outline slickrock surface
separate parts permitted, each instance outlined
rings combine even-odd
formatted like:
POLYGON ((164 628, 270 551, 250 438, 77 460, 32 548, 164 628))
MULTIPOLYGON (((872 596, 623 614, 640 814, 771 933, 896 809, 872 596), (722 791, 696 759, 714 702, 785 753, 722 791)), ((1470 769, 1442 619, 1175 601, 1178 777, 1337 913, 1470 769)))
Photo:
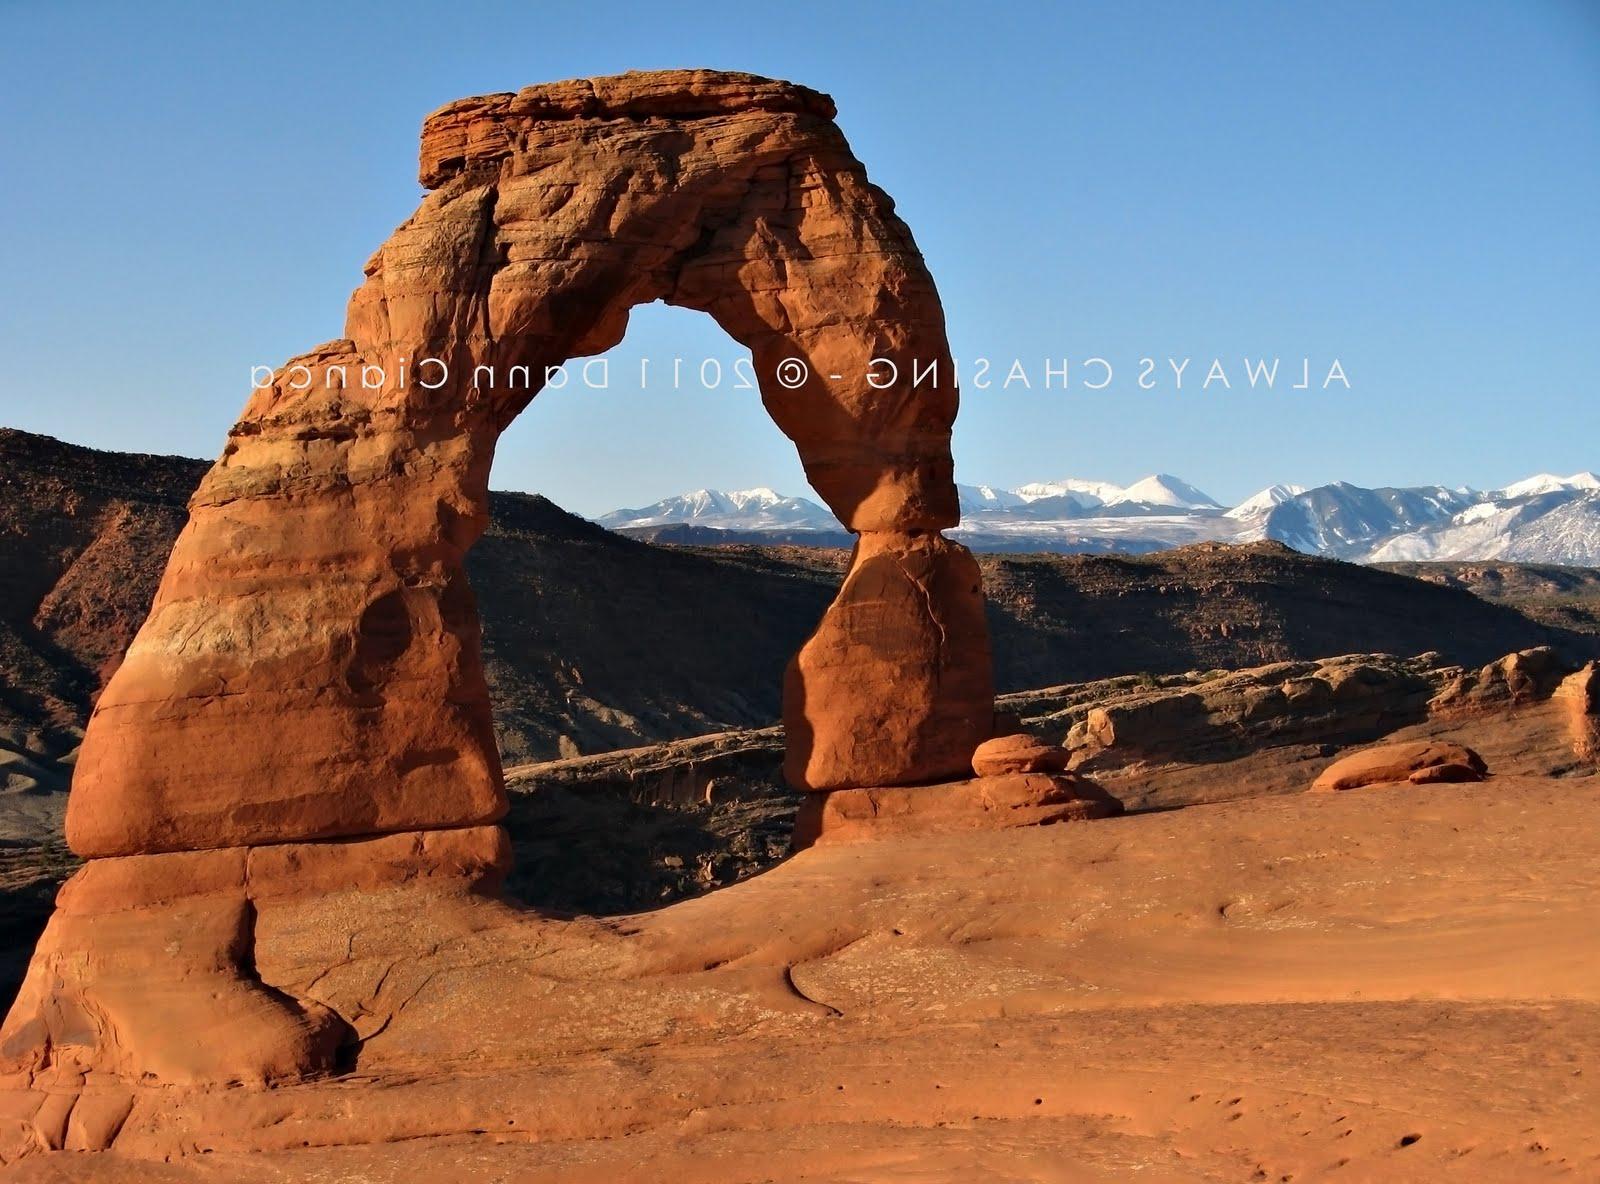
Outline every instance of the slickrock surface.
MULTIPOLYGON (((1049 1181, 1585 1180, 1600 1170, 1600 929, 1592 923, 1600 870, 1600 777, 1527 772, 1570 753, 1553 704, 1425 725, 1484 754, 1498 770, 1494 782, 1380 793, 1275 796, 1051 827, 815 846, 757 879, 661 910, 605 921, 545 922, 427 883, 260 900, 255 924, 262 981, 356 1019, 364 1041, 346 1076, 273 1088, 132 1086, 110 1155, 22 1160, 17 1180, 272 1183, 309 1180, 747 1181, 751 1179, 1049 1181)), ((1248 771, 1239 761, 1209 767, 1224 782, 1248 771)))
POLYGON ((1469 711, 1521 706, 1549 698, 1573 669, 1573 664, 1551 647, 1537 647, 1510 654, 1475 671, 1467 670, 1454 674, 1436 696, 1433 706, 1434 711, 1469 711))
POLYGON ((1180 761, 1204 762, 1233 758, 1266 748, 1371 739, 1427 718, 1431 701, 1460 670, 1442 665, 1434 653, 1408 659, 1379 654, 1354 654, 1311 662, 1285 662, 1233 672, 1201 672, 1156 679, 1130 679, 1034 693, 1007 702, 1014 707, 1024 703, 1030 729, 1041 731, 1046 720, 1062 728, 1076 769, 1097 770, 1180 761))
POLYGON ((1582 762, 1574 759, 1571 714, 1553 694, 1545 698, 1507 696, 1504 671, 1532 665, 1543 669, 1551 659, 1543 651, 1525 651, 1471 670, 1442 662, 1436 653, 1405 659, 1379 654, 1354 654, 1310 663, 1282 663, 1235 672, 1216 671, 1157 677, 1133 676, 1000 696, 998 706, 1017 715, 1029 731, 1046 736, 1064 729, 1076 772, 1087 772, 1130 808, 1162 808, 1265 794, 1301 793, 1333 759, 1378 740, 1434 739, 1465 720, 1482 720, 1496 737, 1507 729, 1538 738, 1528 744, 1511 742, 1484 753, 1496 771, 1560 777, 1578 771, 1582 762))
POLYGON ((1007 709, 1020 712, 1033 732, 1063 727, 1074 770, 1110 771, 1181 762, 1201 763, 1241 757, 1264 749, 1371 740, 1424 720, 1516 709, 1549 700, 1574 666, 1552 648, 1542 647, 1512 653, 1477 670, 1446 663, 1437 652, 1404 659, 1382 654, 1353 654, 1311 662, 1284 662, 1237 671, 1214 671, 1162 677, 1142 676, 1039 690, 1001 698, 1007 709))

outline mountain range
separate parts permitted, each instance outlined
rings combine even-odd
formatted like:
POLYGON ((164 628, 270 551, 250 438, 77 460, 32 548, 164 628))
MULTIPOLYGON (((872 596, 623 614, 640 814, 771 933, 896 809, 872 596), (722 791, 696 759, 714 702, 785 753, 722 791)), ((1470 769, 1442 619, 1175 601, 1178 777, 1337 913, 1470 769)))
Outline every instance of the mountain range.
MULTIPOLYGON (((957 485, 963 519, 949 534, 978 551, 1114 552, 1146 553, 1203 541, 1240 542, 1277 541, 1306 553, 1361 562, 1506 561, 1600 567, 1600 475, 1582 472, 1565 477, 1543 473, 1492 491, 1436 486, 1367 488, 1343 482, 1309 488, 1294 484, 1272 485, 1230 508, 1177 477, 1158 473, 1127 486, 1076 478, 1025 484, 1010 490, 988 485, 957 485)), ((816 502, 759 488, 730 492, 702 489, 638 508, 617 510, 598 519, 600 524, 623 533, 669 542, 763 541, 843 546, 850 538, 832 514, 816 502)))

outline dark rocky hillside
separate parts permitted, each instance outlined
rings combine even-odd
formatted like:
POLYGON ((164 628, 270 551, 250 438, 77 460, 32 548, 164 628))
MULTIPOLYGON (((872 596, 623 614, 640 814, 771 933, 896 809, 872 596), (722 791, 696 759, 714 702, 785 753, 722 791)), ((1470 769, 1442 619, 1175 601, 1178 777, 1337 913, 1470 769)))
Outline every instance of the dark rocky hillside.
POLYGON ((1542 564, 1524 564, 1496 561, 1421 562, 1381 564, 1381 569, 1447 587, 1465 590, 1492 602, 1508 605, 1530 617, 1555 628, 1600 635, 1600 569, 1542 564))
MULTIPOLYGON (((487 667, 497 705, 500 739, 508 764, 573 755, 775 721, 782 667, 816 622, 840 578, 848 554, 837 549, 769 546, 668 547, 620 537, 531 494, 495 494, 491 527, 468 561, 483 616, 487 667)), ((999 687, 1005 692, 1134 672, 1161 674, 1360 651, 1409 654, 1433 649, 1469 666, 1528 645, 1551 643, 1581 654, 1600 650, 1576 619, 1531 620, 1516 609, 1515 593, 1484 601, 1484 581, 1427 581, 1297 554, 1277 544, 1204 544, 1146 556, 981 555, 989 595, 999 687)), ((0 739, 9 780, 33 779, 74 748, 93 696, 142 620, 204 461, 94 451, 19 431, 0 430, 0 739)))

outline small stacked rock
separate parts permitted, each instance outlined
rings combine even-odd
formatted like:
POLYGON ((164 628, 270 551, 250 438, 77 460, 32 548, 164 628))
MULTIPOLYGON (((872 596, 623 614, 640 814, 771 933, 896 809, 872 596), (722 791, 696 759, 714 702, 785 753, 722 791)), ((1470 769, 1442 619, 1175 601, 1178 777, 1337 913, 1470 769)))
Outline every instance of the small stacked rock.
POLYGON ((1311 785, 1311 792, 1330 792, 1376 785, 1402 783, 1421 784, 1477 782, 1485 779, 1489 767, 1478 753, 1463 745, 1437 741, 1411 741, 1376 745, 1340 758, 1324 770, 1311 785))
POLYGON ((1066 748, 1048 744, 1028 733, 1015 733, 995 737, 979 745, 972 757, 973 772, 979 777, 994 776, 1017 773, 1060 773, 1068 770, 1072 754, 1066 748))
POLYGON ((1007 829, 1110 817, 1123 813, 1123 804, 1092 779, 1068 770, 1071 752, 1022 732, 994 737, 977 746, 971 761, 975 778, 913 787, 856 788, 808 795, 796 818, 793 846, 796 851, 821 843, 857 842, 900 836, 917 836, 975 830, 1007 829))

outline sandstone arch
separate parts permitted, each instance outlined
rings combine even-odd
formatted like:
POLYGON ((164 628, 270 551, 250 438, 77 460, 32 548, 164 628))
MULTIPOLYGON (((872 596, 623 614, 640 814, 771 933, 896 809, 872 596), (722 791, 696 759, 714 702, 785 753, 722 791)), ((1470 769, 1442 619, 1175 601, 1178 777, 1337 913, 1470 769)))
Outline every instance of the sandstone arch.
POLYGON ((812 485, 862 541, 842 596, 788 679, 792 779, 809 788, 905 783, 959 775, 991 726, 989 661, 975 565, 937 532, 958 520, 948 443, 956 406, 940 303, 910 233, 849 151, 823 94, 749 76, 690 71, 568 82, 453 103, 428 118, 422 131, 421 180, 431 193, 367 264, 367 279, 351 300, 345 336, 292 361, 252 398, 198 494, 148 621, 99 703, 78 771, 69 818, 70 843, 83 855, 106 856, 477 824, 498 819, 504 805, 462 556, 484 527, 494 439, 535 393, 509 383, 519 363, 534 372, 619 342, 631 307, 657 299, 705 311, 753 354, 766 408, 797 447, 812 485), (900 383, 873 390, 865 376, 875 356, 903 362, 900 383), (794 356, 809 364, 810 380, 793 390, 773 378, 779 362, 794 356), (910 383, 911 359, 939 362, 943 382, 910 383), (382 390, 361 389, 362 365, 385 371, 382 390))
POLYGON ((978 568, 939 532, 959 519, 948 442, 957 404, 938 296, 908 230, 850 152, 826 95, 753 76, 687 70, 560 83, 452 103, 422 128, 422 206, 373 256, 349 307, 345 335, 293 360, 253 396, 196 496, 146 623, 99 701, 81 752, 68 815, 68 842, 91 863, 68 886, 0 1039, 0 1056, 27 1080, 97 1071, 170 1080, 264 1080, 326 1067, 352 1018, 275 991, 252 955, 257 904, 287 892, 443 878, 467 887, 492 883, 505 860, 504 795, 463 555, 486 526, 488 476, 497 436, 536 391, 466 380, 482 364, 501 376, 599 352, 620 341, 632 306, 657 299, 705 311, 753 353, 765 407, 797 447, 812 485, 860 539, 842 590, 785 679, 790 779, 807 789, 900 785, 969 777, 972 750, 992 732, 992 684, 978 568), (880 390, 865 381, 871 358, 899 361, 901 380, 880 390), (806 362, 810 377, 793 389, 773 377, 780 359, 806 362), (444 362, 452 379, 440 384, 415 369, 425 357, 444 362), (912 360, 937 363, 943 381, 912 382, 912 360), (362 386, 364 365, 384 371, 381 384, 362 386))

